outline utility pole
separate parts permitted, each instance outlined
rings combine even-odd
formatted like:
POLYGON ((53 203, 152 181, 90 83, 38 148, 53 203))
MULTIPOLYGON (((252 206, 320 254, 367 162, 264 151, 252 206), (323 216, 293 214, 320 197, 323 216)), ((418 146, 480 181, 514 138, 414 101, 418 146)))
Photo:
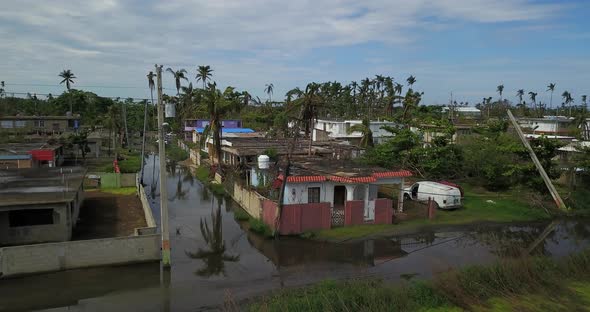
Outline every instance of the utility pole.
POLYGON ((130 148, 130 142, 128 129, 127 125, 126 106, 125 102, 123 100, 122 105, 123 119, 125 131, 126 140, 126 146, 129 151, 130 148))
POLYGON ((166 166, 166 161, 164 131, 164 107, 162 95, 162 65, 156 65, 157 83, 158 102, 157 106, 158 120, 158 131, 159 153, 159 167, 160 199, 161 221, 162 247, 162 264, 164 268, 170 268, 170 245, 168 223, 168 206, 166 166))
POLYGON ((148 104, 147 99, 144 104, 144 118, 143 131, 142 140, 141 161, 141 173, 140 182, 143 186, 144 170, 144 165, 145 159, 144 161, 145 153, 145 147, 147 132, 146 134, 147 128, 148 107, 148 104))
POLYGON ((552 196, 554 201, 556 205, 559 209, 567 211, 568 209, 545 171, 528 141, 510 110, 507 111, 508 116, 520 139, 527 150, 531 158, 543 180, 547 188, 552 196))

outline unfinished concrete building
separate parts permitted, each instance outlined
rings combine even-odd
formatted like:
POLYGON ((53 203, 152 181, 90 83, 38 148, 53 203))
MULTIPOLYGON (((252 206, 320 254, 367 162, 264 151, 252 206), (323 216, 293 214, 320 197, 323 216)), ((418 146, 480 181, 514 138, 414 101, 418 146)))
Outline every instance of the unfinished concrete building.
POLYGON ((84 194, 83 181, 85 173, 85 169, 77 167, 69 168, 44 168, 4 170, 0 171, 0 246, 66 241, 70 240, 72 236, 72 230, 76 224, 84 194))

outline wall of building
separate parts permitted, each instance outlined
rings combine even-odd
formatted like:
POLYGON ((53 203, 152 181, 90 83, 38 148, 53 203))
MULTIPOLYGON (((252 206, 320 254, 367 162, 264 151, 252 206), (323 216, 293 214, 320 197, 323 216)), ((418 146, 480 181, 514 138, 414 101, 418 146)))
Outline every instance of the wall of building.
MULTIPOLYGON (((335 186, 345 185, 344 184, 327 181, 326 182, 312 183, 287 183, 285 190, 285 195, 283 203, 286 205, 291 204, 304 204, 308 203, 308 188, 315 187, 320 187, 320 202, 328 202, 332 207, 334 204, 334 190, 335 186)), ((354 185, 347 185, 354 187, 353 199, 360 200, 365 198, 365 189, 366 185, 362 184, 356 184, 354 185)), ((369 199, 373 199, 377 198, 379 185, 369 185, 369 199)))
POLYGON ((55 243, 6 247, 0 249, 0 278, 24 274, 28 274, 107 265, 118 265, 139 262, 156 261, 160 259, 160 235, 156 234, 151 235, 113 238, 55 243))
POLYGON ((71 225, 69 213, 65 203, 63 204, 40 205, 33 207, 28 207, 28 209, 53 209, 53 224, 26 226, 10 227, 9 218, 9 210, 24 210, 19 206, 4 208, 0 213, 0 245, 11 245, 28 244, 46 242, 53 242, 66 241, 71 239, 71 225))

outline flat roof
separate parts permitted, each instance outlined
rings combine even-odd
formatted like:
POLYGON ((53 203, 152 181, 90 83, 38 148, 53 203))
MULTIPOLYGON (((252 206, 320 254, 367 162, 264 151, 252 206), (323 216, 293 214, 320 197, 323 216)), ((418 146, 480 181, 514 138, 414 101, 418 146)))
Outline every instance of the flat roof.
MULTIPOLYGON (((236 154, 240 156, 255 156, 260 155, 265 151, 269 149, 275 149, 278 155, 286 155, 289 151, 289 142, 285 139, 274 139, 255 137, 251 137, 247 138, 223 138, 223 143, 222 150, 236 154)), ((353 146, 336 144, 332 142, 312 142, 312 154, 332 154, 335 146, 342 148, 346 148, 353 149, 353 146)), ((293 155, 307 155, 309 147, 309 140, 305 139, 306 140, 298 140, 293 150, 293 155)))
MULTIPOLYGON (((222 128, 222 134, 225 133, 252 133, 256 132, 252 129, 248 128, 222 128)), ((203 133, 205 128, 199 128, 195 127, 194 130, 198 133, 203 133)))
POLYGON ((55 150, 63 145, 53 145, 46 143, 34 143, 30 142, 28 143, 10 143, 0 144, 0 156, 19 155, 27 155, 32 150, 55 150))
POLYGON ((0 171, 0 207, 13 206, 19 206, 49 203, 57 203, 68 202, 73 200, 84 179, 86 173, 86 169, 81 167, 63 167, 59 168, 10 169, 0 171))

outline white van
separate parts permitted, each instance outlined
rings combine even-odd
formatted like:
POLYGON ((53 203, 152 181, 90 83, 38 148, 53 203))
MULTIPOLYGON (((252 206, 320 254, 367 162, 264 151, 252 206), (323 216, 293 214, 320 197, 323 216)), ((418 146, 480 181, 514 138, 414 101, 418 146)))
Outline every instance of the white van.
POLYGON ((453 209, 461 207, 461 192, 459 188, 436 182, 426 181, 414 183, 411 187, 404 189, 404 198, 407 199, 423 202, 427 202, 429 198, 432 198, 436 203, 440 209, 453 209))

